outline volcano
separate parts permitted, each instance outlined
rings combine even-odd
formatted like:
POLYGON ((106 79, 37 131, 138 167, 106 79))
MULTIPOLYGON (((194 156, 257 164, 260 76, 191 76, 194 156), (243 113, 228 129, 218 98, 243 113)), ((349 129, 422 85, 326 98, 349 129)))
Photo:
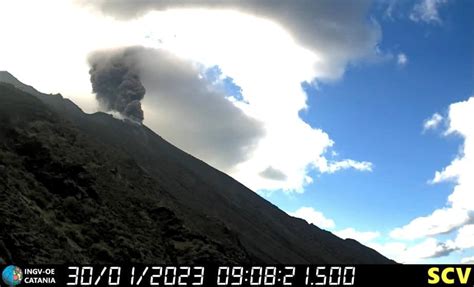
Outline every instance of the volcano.
POLYGON ((206 263, 242 264, 249 263, 272 264, 321 263, 342 264, 370 263, 395 263, 382 255, 352 239, 344 240, 301 219, 292 217, 232 178, 170 144, 146 126, 118 119, 104 113, 86 114, 71 101, 59 95, 44 94, 18 80, 7 72, 0 72, 0 209, 2 221, 0 233, 0 261, 15 263, 115 263, 124 262, 190 264, 206 263))

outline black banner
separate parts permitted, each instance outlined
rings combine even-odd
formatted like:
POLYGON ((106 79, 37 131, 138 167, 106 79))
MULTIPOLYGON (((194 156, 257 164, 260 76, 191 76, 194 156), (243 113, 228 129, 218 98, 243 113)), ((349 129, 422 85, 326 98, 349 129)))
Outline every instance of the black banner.
POLYGON ((438 286, 474 286, 474 265, 256 265, 228 266, 213 265, 187 266, 131 264, 129 265, 4 265, 0 266, 2 274, 1 286, 199 286, 211 287, 224 286, 273 286, 277 287, 292 286, 296 287, 317 286, 352 286, 359 287, 382 286, 405 286, 409 287, 438 286))

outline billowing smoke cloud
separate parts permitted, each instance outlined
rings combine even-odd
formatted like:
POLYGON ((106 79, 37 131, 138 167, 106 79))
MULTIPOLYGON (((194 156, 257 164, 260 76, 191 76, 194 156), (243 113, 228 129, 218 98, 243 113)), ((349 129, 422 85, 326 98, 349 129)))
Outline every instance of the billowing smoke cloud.
POLYGON ((144 118, 144 114, 140 102, 144 97, 145 93, 145 89, 140 80, 140 76, 136 66, 136 52, 139 48, 128 49, 112 52, 95 54, 88 58, 91 68, 89 72, 93 90, 100 104, 105 110, 118 112, 127 118, 137 122, 142 122, 144 118))
POLYGON ((91 79, 99 100, 105 108, 117 111, 130 118, 137 120, 143 120, 142 102, 146 115, 145 124, 150 127, 171 143, 218 168, 225 171, 231 171, 234 166, 250 157, 259 140, 264 136, 263 123, 247 115, 231 101, 225 91, 218 89, 204 77, 202 67, 181 59, 164 50, 140 47, 130 47, 115 50, 95 51, 89 58, 91 65, 91 79), (145 88, 147 92, 144 98, 145 88))

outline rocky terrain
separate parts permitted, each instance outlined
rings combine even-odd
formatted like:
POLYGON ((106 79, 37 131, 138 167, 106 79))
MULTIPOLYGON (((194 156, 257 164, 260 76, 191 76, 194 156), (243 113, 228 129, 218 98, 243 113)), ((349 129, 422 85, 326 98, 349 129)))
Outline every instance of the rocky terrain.
POLYGON ((85 114, 75 104, 59 95, 43 94, 20 82, 7 72, 0 72, 0 116, 0 212, 2 220, 0 228, 0 260, 17 263, 59 263, 63 262, 96 263, 136 262, 149 263, 287 263, 394 263, 375 251, 353 240, 343 240, 300 219, 291 217, 232 178, 173 146, 145 126, 116 119, 105 113, 85 114))

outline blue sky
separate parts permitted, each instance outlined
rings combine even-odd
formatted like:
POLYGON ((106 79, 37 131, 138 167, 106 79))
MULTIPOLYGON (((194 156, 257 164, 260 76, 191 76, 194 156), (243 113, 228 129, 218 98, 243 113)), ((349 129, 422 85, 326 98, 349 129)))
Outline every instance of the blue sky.
MULTIPOLYGON (((312 126, 324 129, 336 143, 335 148, 339 154, 336 158, 349 156, 357 160, 368 160, 374 164, 373 172, 368 173, 348 170, 333 174, 314 174, 316 180, 305 188, 305 194, 268 193, 265 197, 285 210, 295 210, 302 206, 312 207, 335 221, 339 228, 353 227, 359 230, 377 230, 386 236, 393 228, 404 225, 414 218, 430 214, 433 210, 443 207, 453 187, 453 183, 429 184, 435 171, 447 166, 456 156, 463 141, 459 136, 444 137, 440 131, 423 131, 423 122, 436 112, 446 114, 451 103, 467 100, 473 93, 474 36, 472 31, 474 6, 472 1, 451 1, 439 9, 441 23, 414 22, 407 16, 412 6, 404 4, 394 9, 404 17, 387 18, 385 5, 375 4, 371 15, 381 26, 383 37, 379 47, 382 52, 394 55, 404 53, 409 61, 402 66, 389 59, 382 59, 377 62, 360 62, 350 65, 342 78, 334 82, 312 84, 302 83, 308 95, 309 109, 300 113, 301 117, 312 126)), ((460 262, 460 253, 447 257, 436 258, 435 262, 460 262)))

